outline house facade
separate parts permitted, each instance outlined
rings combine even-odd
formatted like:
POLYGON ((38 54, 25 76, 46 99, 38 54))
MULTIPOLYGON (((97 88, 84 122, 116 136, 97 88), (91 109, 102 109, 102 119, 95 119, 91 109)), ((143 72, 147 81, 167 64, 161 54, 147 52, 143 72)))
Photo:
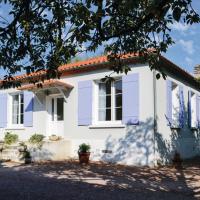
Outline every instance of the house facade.
POLYGON ((37 76, 40 74, 26 75, 16 77, 24 82, 20 88, 1 89, 0 94, 0 139, 3 140, 5 132, 12 132, 18 134, 20 141, 27 141, 31 135, 36 133, 45 135, 45 143, 40 151, 31 153, 36 160, 57 160, 77 157, 78 146, 82 143, 87 143, 91 145, 91 159, 130 165, 152 165, 169 162, 172 158, 175 151, 179 152, 182 158, 190 158, 200 154, 199 126, 199 119, 200 115, 199 102, 200 92, 194 77, 171 62, 162 56, 160 59, 160 69, 165 72, 167 76, 166 80, 162 79, 156 80, 156 72, 150 70, 148 64, 141 63, 136 55, 127 55, 123 57, 124 64, 129 65, 131 70, 127 75, 123 74, 112 74, 113 80, 106 83, 101 79, 113 72, 109 70, 110 64, 105 56, 94 58, 84 61, 68 64, 58 68, 62 74, 59 80, 44 81, 43 87, 39 88, 35 85, 29 83, 28 76, 37 76), (61 136, 62 140, 58 142, 51 142, 47 139, 51 134, 61 136))

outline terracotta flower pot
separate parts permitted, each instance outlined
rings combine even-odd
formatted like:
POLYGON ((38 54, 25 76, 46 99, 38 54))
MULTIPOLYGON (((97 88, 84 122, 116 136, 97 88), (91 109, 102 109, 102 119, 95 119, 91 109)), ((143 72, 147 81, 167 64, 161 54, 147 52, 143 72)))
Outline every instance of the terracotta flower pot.
POLYGON ((26 164, 30 164, 32 161, 32 159, 30 158, 24 158, 24 163, 26 164))
POLYGON ((89 162, 90 152, 78 152, 80 165, 81 164, 88 164, 89 162))

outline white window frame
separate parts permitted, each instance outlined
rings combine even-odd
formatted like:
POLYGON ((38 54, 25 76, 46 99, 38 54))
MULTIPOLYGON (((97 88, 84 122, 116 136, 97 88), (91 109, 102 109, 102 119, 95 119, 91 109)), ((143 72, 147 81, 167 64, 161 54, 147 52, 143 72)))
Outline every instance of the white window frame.
POLYGON ((191 93, 190 101, 191 107, 191 128, 196 128, 197 126, 197 117, 196 119, 197 114, 196 111, 197 113, 196 106, 197 101, 196 103, 196 101, 197 97, 196 99, 196 95, 192 90, 191 93))
POLYGON ((171 90, 172 94, 172 123, 174 127, 179 127, 179 120, 180 106, 179 91, 179 85, 177 83, 173 82, 172 83, 172 92, 171 90), (175 88, 173 87, 174 85, 175 87, 175 88))
MULTIPOLYGON (((20 93, 14 93, 10 94, 10 114, 11 112, 10 117, 10 123, 9 123, 11 127, 23 127, 24 125, 25 124, 21 123, 21 113, 20 114, 21 108, 19 107, 18 115, 19 117, 19 121, 20 123, 15 124, 14 122, 13 124, 13 96, 18 95, 24 94, 22 92, 20 93)), ((21 98, 19 98, 19 106, 21 106, 21 98)), ((24 109, 23 111, 23 118, 24 116, 24 109)), ((23 103, 23 108, 24 106, 24 101, 23 103)), ((23 97, 24 99, 24 96, 23 97)), ((24 122, 24 119, 23 120, 24 122)))
MULTIPOLYGON (((94 82, 94 90, 93 103, 94 101, 93 108, 94 112, 93 113, 93 123, 91 123, 95 126, 99 126, 104 125, 109 127, 110 126, 115 126, 117 127, 122 125, 122 120, 112 120, 115 119, 115 91, 114 82, 112 82, 111 87, 111 120, 109 121, 99 121, 99 88, 99 83, 103 82, 101 80, 97 80, 95 81, 94 82)), ((115 77, 115 81, 116 80, 122 79, 122 77, 115 77)), ((122 94, 123 96, 123 92, 122 90, 122 94)), ((123 111, 123 107, 122 105, 122 109, 123 111)))
POLYGON ((57 94, 53 95, 49 95, 50 101, 50 106, 49 104, 51 112, 50 115, 49 113, 51 121, 57 122, 60 123, 58 122, 63 122, 64 120, 65 113, 64 112, 64 107, 65 99, 62 95, 58 95, 57 94), (57 109, 57 99, 59 98, 63 98, 63 120, 58 120, 57 109), (52 116, 52 99, 54 99, 54 113, 52 116), (55 100, 56 98, 56 102, 55 100), (52 118, 53 116, 53 120, 52 118))

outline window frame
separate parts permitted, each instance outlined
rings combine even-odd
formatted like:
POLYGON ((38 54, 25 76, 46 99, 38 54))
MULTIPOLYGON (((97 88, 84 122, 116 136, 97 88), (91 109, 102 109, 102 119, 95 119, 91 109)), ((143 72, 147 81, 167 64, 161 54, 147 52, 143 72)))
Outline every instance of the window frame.
POLYGON ((11 93, 10 96, 10 114, 11 112, 10 117, 10 123, 9 123, 11 127, 23 127, 24 125, 24 96, 23 92, 18 92, 16 93, 11 93), (19 97, 18 105, 19 107, 18 113, 17 117, 19 117, 18 122, 20 123, 13 123, 13 114, 14 116, 13 109, 13 100, 14 96, 15 96, 18 95, 19 97), (23 123, 21 123, 21 106, 22 104, 23 106, 23 123), (21 99, 20 95, 23 95, 23 103, 21 104, 21 99))
MULTIPOLYGON (((111 120, 105 121, 100 121, 99 118, 99 83, 103 82, 100 80, 95 80, 94 83, 94 93, 93 100, 94 98, 93 111, 94 109, 93 116, 93 123, 91 124, 98 125, 122 125, 122 119, 120 120, 112 120, 115 119, 116 115, 115 111, 116 107, 115 88, 114 83, 115 85, 115 81, 112 82, 111 85, 111 120)), ((113 79, 115 80, 122 80, 122 77, 120 76, 116 77, 113 79)), ((122 113, 123 111, 123 102, 122 104, 122 113)), ((122 91, 122 96, 123 94, 123 89, 122 91)))
POLYGON ((179 89, 180 85, 175 82, 172 82, 172 87, 171 91, 172 95, 172 123, 173 127, 179 127, 179 118, 180 108, 181 110, 180 106, 179 91, 179 89))
POLYGON ((64 108, 65 104, 65 100, 63 96, 61 95, 53 94, 48 96, 50 99, 48 107, 50 108, 51 112, 49 115, 51 123, 52 122, 64 122, 65 118, 64 108), (63 118, 62 120, 58 120, 58 112, 57 114, 58 110, 57 107, 58 99, 63 99, 63 118), (54 105, 52 108, 52 101, 53 100, 54 105), (52 113, 53 110, 51 109, 54 108, 54 112, 52 113))
POLYGON ((190 110, 191 108, 190 112, 191 128, 197 128, 197 117, 196 119, 197 113, 196 107, 197 101, 197 94, 195 92, 191 91, 190 102, 190 110), (193 112, 194 110, 194 114, 193 112))

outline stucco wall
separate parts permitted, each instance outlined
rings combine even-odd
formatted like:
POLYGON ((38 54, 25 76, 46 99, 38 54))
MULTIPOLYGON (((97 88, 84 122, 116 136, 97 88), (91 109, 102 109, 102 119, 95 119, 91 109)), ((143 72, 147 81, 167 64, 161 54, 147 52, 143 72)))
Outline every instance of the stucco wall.
MULTIPOLYGON (((12 132, 18 134, 19 138, 19 140, 27 140, 31 137, 30 136, 36 133, 41 134, 45 134, 46 132, 46 108, 45 95, 42 95, 41 93, 41 99, 43 99, 42 105, 34 96, 34 103, 33 122, 33 126, 31 127, 27 127, 21 126, 23 127, 16 126, 14 127, 10 124, 8 124, 6 128, 0 128, 0 139, 1 141, 4 137, 4 133, 7 132, 12 132)), ((8 97, 8 101, 7 103, 8 108, 7 121, 10 122, 11 120, 11 110, 10 97, 8 97)), ((8 89, 4 90, 1 90, 2 93, 5 92, 9 94, 12 94, 16 92, 20 92, 19 90, 15 89, 8 89)))
POLYGON ((76 75, 69 77, 65 78, 66 81, 74 86, 74 88, 71 92, 65 107, 65 137, 71 141, 72 149, 72 156, 77 156, 78 145, 84 142, 91 144, 92 158, 95 160, 102 159, 108 161, 121 163, 128 164, 140 164, 144 165, 153 163, 153 158, 154 154, 153 149, 153 80, 153 75, 147 65, 135 65, 130 73, 139 73, 139 115, 140 125, 134 126, 127 126, 123 128, 92 128, 85 126, 78 126, 77 123, 78 104, 77 100, 78 95, 77 90, 78 81, 89 80, 94 80, 102 78, 111 73, 104 70, 76 75), (108 150, 113 152, 111 153, 103 153, 102 150, 108 150))
POLYGON ((173 156, 175 151, 178 151, 183 159, 185 159, 196 156, 196 155, 200 155, 200 143, 199 134, 197 130, 192 129, 188 127, 188 91, 190 90, 194 92, 195 94, 199 95, 200 93, 190 84, 179 77, 175 75, 173 75, 166 71, 168 75, 167 79, 168 79, 179 85, 183 86, 184 102, 185 112, 184 116, 185 120, 184 121, 184 128, 180 129, 171 129, 167 124, 166 116, 167 102, 167 93, 166 88, 167 90, 166 82, 163 78, 156 81, 157 101, 157 132, 155 136, 156 142, 156 159, 162 162, 169 162, 173 156))
MULTIPOLYGON (((78 126, 77 120, 78 118, 78 82, 85 80, 93 80, 100 79, 110 74, 110 71, 104 69, 65 77, 63 80, 75 87, 70 92, 68 96, 67 101, 64 105, 64 138, 70 141, 71 147, 70 157, 77 157, 78 146, 84 142, 91 144, 91 157, 95 160, 103 160, 111 162, 116 162, 125 164, 152 165, 154 156, 153 127, 153 75, 147 65, 139 64, 131 67, 132 71, 128 73, 139 73, 139 116, 140 124, 136 126, 128 126, 117 128, 98 128, 83 126, 78 126), (102 150, 108 150, 113 152, 111 153, 103 153, 102 150)), ((20 140, 27 140, 32 134, 37 133, 48 135, 47 130, 48 125, 45 98, 44 96, 40 98, 44 100, 42 105, 35 97, 34 101, 33 127, 29 127, 20 129, 1 129, 0 139, 2 139, 5 131, 11 131, 17 133, 19 136, 20 140)), ((13 92, 13 89, 1 91, 4 92, 13 92)))

